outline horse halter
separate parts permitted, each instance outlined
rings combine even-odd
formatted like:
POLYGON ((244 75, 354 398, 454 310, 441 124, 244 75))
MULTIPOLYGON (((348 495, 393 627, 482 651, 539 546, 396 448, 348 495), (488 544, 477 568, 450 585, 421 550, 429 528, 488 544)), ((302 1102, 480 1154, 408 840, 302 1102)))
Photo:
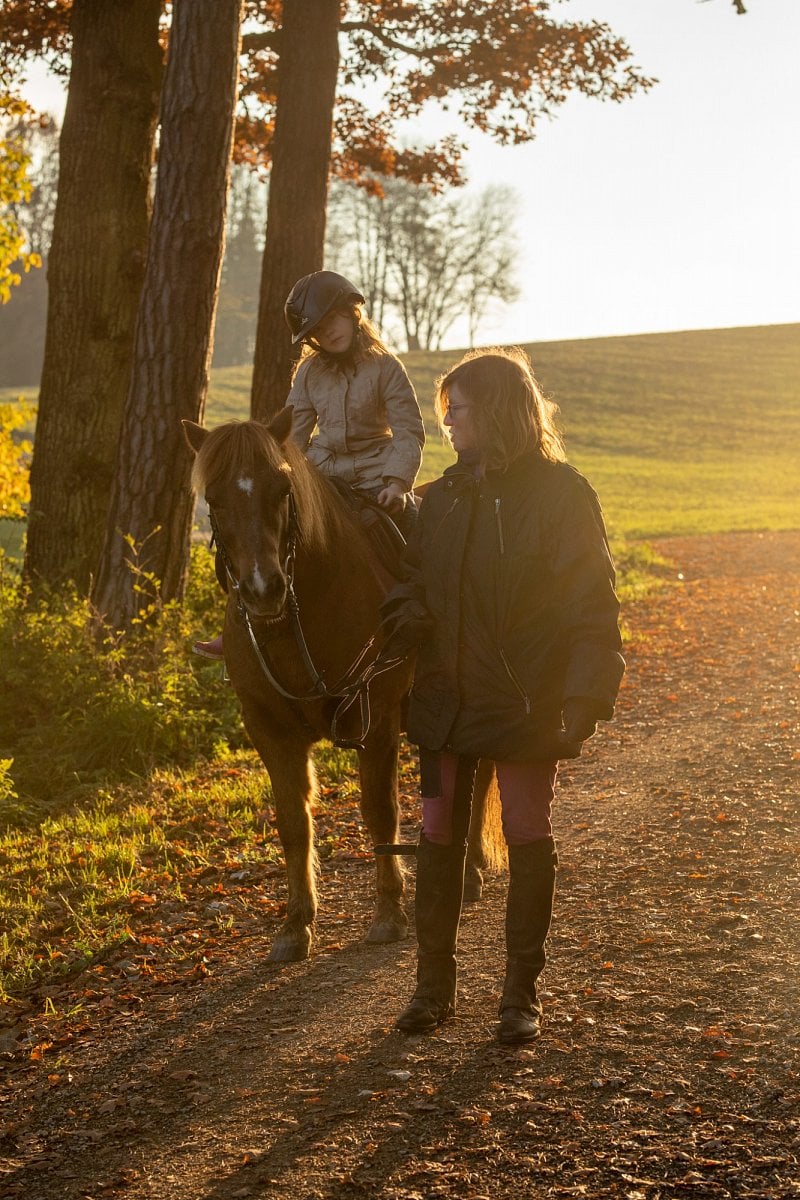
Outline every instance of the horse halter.
POLYGON ((243 623, 256 658, 267 681, 281 696, 293 703, 307 703, 323 699, 338 700, 331 721, 330 740, 339 748, 362 749, 371 724, 369 687, 374 678, 401 664, 405 659, 397 657, 380 661, 379 653, 361 669, 376 641, 377 632, 371 635, 347 670, 335 684, 329 686, 313 661, 302 628, 299 605, 294 586, 294 578, 299 527, 294 492, 290 489, 287 495, 289 507, 284 573, 287 581, 285 608, 300 656, 311 681, 311 689, 302 695, 289 692, 276 678, 258 642, 249 613, 240 595, 240 585, 231 560, 221 538, 213 511, 209 505, 209 519, 212 531, 211 547, 215 546, 224 565, 236 601, 237 611, 243 623), (360 708, 361 725, 358 739, 344 739, 337 735, 339 721, 357 700, 360 708))
MULTIPOLYGON (((290 489, 287 494, 289 513, 287 529, 286 552, 284 563, 284 571, 287 581, 287 599, 285 603, 290 606, 293 599, 296 606, 294 590, 294 573, 299 527, 296 504, 293 491, 290 489)), ((212 535, 209 548, 215 547, 223 563, 232 588, 236 594, 237 608, 241 615, 246 615, 249 622, 249 616, 240 596, 240 585, 234 569, 233 564, 221 538, 217 522, 212 508, 209 504, 208 511, 212 535)))

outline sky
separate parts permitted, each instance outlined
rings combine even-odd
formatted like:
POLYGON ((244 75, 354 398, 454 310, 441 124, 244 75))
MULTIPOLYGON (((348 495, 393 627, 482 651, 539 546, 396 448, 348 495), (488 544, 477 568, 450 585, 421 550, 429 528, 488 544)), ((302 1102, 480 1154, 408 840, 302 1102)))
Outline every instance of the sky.
MULTIPOLYGON (((800 0, 746 0, 747 16, 738 16, 729 0, 572 0, 564 6, 564 17, 603 20, 630 44, 640 69, 660 81, 652 90, 618 105, 573 96, 554 119, 542 123, 536 141, 521 147, 499 147, 484 135, 470 134, 466 164, 472 188, 508 183, 519 192, 517 281, 521 299, 492 313, 480 330, 480 341, 527 342, 662 331, 800 322, 800 75, 796 64, 800 39, 800 0)), ((418 133, 426 141, 438 132, 465 131, 449 117, 428 113, 418 133)), ((31 98, 52 105, 58 96, 39 77, 32 79, 31 98)), ((454 325, 444 346, 464 346, 465 327, 454 325)))
MULTIPOLYGON (((738 16, 729 0, 574 0, 567 6, 571 16, 601 19, 629 43, 642 70, 660 81, 651 91, 618 105, 575 96, 525 147, 499 148, 484 137, 473 136, 467 162, 473 187, 507 182, 523 193, 518 224, 521 298, 480 331, 485 339, 517 342, 800 321, 800 75, 796 64, 800 39, 800 0, 746 0, 747 16, 738 16)), ((454 327, 448 345, 464 345, 463 332, 454 327)))

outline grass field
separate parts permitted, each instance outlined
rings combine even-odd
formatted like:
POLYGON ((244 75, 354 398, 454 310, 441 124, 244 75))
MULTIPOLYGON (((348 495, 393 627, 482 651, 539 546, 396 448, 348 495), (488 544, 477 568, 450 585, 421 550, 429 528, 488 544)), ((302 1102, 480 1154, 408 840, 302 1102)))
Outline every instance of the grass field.
MULTIPOLYGON (((610 526, 619 537, 636 538, 734 530, 800 527, 800 325, 788 325, 543 343, 526 346, 545 392, 559 404, 570 460, 589 477, 601 497, 610 526)), ((436 430, 432 410, 433 380, 461 357, 458 352, 418 353, 402 356, 419 394, 429 436, 420 479, 434 478, 454 457, 436 430)), ((249 369, 237 368, 214 372, 207 414, 209 424, 247 414, 249 369)))
MULTIPOLYGON (((601 497, 609 524, 617 536, 633 539, 696 533, 800 527, 800 488, 797 481, 800 458, 800 324, 540 343, 527 346, 544 391, 559 404, 570 460, 589 477, 601 497)), ((417 352, 402 356, 420 396, 429 435, 420 480, 435 478, 454 458, 435 427, 432 410, 433 380, 461 357, 459 351, 436 353, 417 352)), ((208 424, 248 415, 250 367, 213 371, 207 414, 208 424)), ((0 391, 0 401, 16 398, 17 390, 0 391)))

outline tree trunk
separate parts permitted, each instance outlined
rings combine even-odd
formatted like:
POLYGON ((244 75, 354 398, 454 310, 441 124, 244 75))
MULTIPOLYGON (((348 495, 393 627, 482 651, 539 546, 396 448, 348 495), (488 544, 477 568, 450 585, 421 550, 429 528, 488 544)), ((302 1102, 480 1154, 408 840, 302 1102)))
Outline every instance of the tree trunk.
POLYGON ((284 405, 290 382, 292 358, 291 344, 283 313, 285 300, 295 280, 323 266, 325 215, 332 138, 333 116, 339 61, 338 35, 341 0, 285 0, 281 32, 277 99, 265 247, 262 272, 251 403, 253 417, 268 417, 284 405))
POLYGON ((191 458, 183 438, 180 419, 201 420, 205 402, 223 250, 234 114, 237 91, 242 0, 175 0, 163 99, 157 185, 148 259, 136 332, 133 369, 120 438, 114 491, 93 599, 99 611, 114 628, 124 629, 156 599, 169 600, 183 595, 194 501, 190 485, 191 458))
POLYGON ((56 586, 70 579, 85 593, 99 555, 106 519, 123 405, 128 385, 137 305, 144 271, 148 233, 150 176, 162 67, 158 28, 161 0, 75 0, 72 20, 73 42, 69 92, 60 144, 60 175, 49 266, 49 308, 31 481, 31 497, 25 570, 32 583, 56 586))

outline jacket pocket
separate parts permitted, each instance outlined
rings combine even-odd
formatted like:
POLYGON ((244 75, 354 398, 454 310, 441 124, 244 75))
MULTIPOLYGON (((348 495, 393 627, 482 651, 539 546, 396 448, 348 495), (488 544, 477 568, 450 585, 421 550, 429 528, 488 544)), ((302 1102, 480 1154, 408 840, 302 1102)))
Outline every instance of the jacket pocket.
POLYGON ((499 652, 507 674, 524 704, 526 714, 530 716, 531 708, 531 704, 530 699, 517 673, 510 663, 504 650, 500 647, 499 652))

